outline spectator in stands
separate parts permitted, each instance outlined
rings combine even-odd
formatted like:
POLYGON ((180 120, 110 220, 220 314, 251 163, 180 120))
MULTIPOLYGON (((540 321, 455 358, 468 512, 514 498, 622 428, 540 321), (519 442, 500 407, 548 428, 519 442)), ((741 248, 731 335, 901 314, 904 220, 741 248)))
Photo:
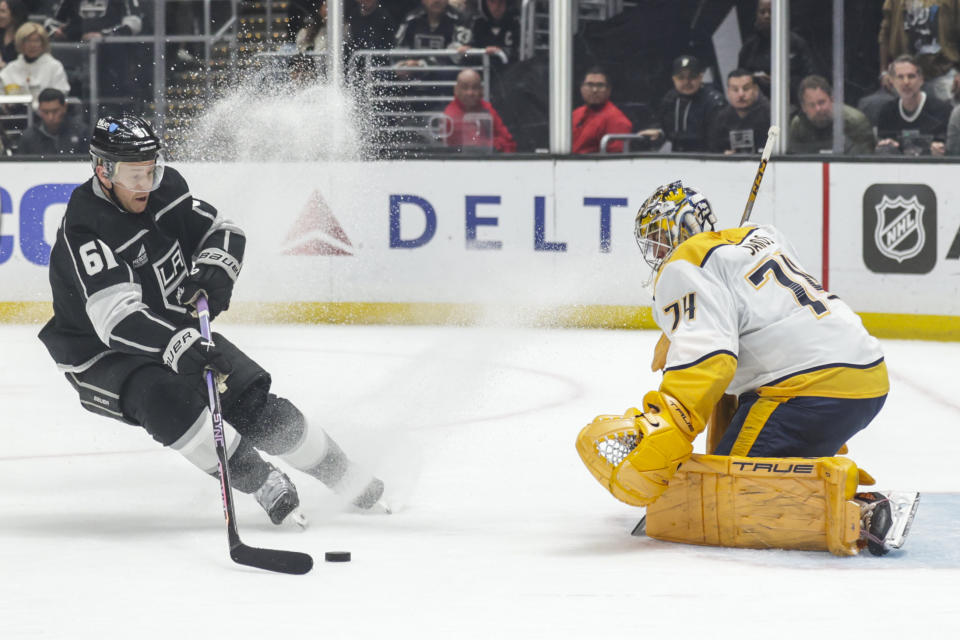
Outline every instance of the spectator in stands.
POLYGON ((672 77, 674 88, 667 93, 661 102, 657 115, 656 126, 640 131, 639 134, 646 136, 655 144, 662 144, 666 139, 672 143, 672 150, 676 152, 700 152, 709 150, 709 130, 715 116, 726 104, 723 94, 712 86, 703 86, 703 69, 698 59, 691 55, 682 55, 674 60, 672 77))
MULTIPOLYGON (((755 29, 754 33, 745 39, 738 56, 738 67, 752 72, 760 90, 767 99, 770 95, 771 71, 771 0, 758 0, 754 25, 755 29)), ((796 96, 796 90, 802 78, 815 73, 816 69, 808 43, 797 34, 790 32, 790 87, 791 97, 796 96)))
MULTIPOLYGON (((833 148, 833 136, 834 104, 831 85, 824 77, 812 75, 802 80, 798 88, 801 113, 792 118, 789 139, 792 153, 811 153, 830 152, 833 148)), ((844 137, 844 154, 857 155, 872 154, 876 143, 871 123, 863 113, 848 105, 843 105, 844 137)))
POLYGON ((50 43, 46 30, 37 23, 27 22, 18 29, 15 38, 15 46, 20 55, 0 71, 0 86, 8 93, 30 93, 34 98, 34 104, 36 108, 36 100, 42 90, 49 87, 59 89, 65 94, 69 94, 70 86, 63 65, 50 54, 50 43))
POLYGON ((395 43, 396 24, 389 12, 379 0, 356 0, 346 9, 346 36, 348 51, 365 50, 384 50, 393 48, 395 43))
POLYGON ((487 148, 506 153, 516 152, 517 145, 499 115, 490 103, 483 99, 483 83, 480 74, 470 68, 459 72, 454 90, 454 100, 448 104, 443 113, 449 118, 449 128, 450 134, 446 139, 447 146, 460 148, 462 150, 487 148))
MULTIPOLYGON (((407 15, 397 32, 395 38, 397 48, 424 50, 445 50, 452 49, 462 52, 469 48, 473 38, 469 28, 463 23, 461 14, 449 7, 448 0, 422 0, 422 7, 407 15)), ((404 60, 400 66, 423 66, 427 63, 424 58, 404 60)))
POLYGON ((946 155, 952 156, 956 156, 960 155, 960 105, 953 108, 948 122, 946 142, 946 155))
MULTIPOLYGON (((580 88, 585 104, 574 110, 572 118, 573 153, 578 154, 595 153, 599 151, 602 138, 607 134, 627 134, 632 132, 633 127, 631 122, 620 109, 615 106, 610 100, 612 88, 606 73, 602 68, 594 67, 587 71, 580 88)), ((610 143, 606 149, 611 152, 622 152, 624 143, 618 140, 610 143)))
POLYGON ((106 36, 125 36, 138 35, 142 30, 142 12, 138 3, 125 0, 101 0, 94 2, 87 0, 63 0, 56 12, 56 21, 61 25, 50 34, 53 41, 80 41, 87 42, 100 39, 106 36))
MULTIPOLYGON (((508 0, 479 0, 479 11, 474 15, 471 25, 471 30, 473 38, 472 47, 485 49, 488 54, 492 56, 501 52, 506 55, 508 64, 514 62, 518 59, 521 33, 519 12, 514 8, 508 6, 508 0)), ((491 57, 492 61, 497 64, 503 63, 499 58, 491 57)))
POLYGON ((901 153, 905 155, 944 155, 947 126, 951 113, 951 105, 923 91, 924 76, 916 60, 907 53, 896 58, 893 63, 894 84, 900 99, 885 105, 880 114, 878 129, 879 142, 876 149, 878 153, 901 153))
POLYGON ((15 32, 27 21, 28 10, 22 0, 0 0, 0 69, 17 58, 18 53, 15 44, 15 32))
POLYGON ((889 67, 880 74, 880 84, 876 91, 861 98, 856 107, 866 115, 874 128, 878 125, 880 112, 886 102, 892 102, 898 99, 897 93, 893 85, 893 78, 892 71, 889 67))
POLYGON ((710 133, 711 151, 727 154, 738 153, 758 153, 766 143, 767 134, 770 124, 770 103, 760 92, 754 76, 749 70, 737 69, 728 74, 727 97, 729 104, 717 114, 710 133))
MULTIPOLYGON (((311 23, 315 21, 315 17, 319 15, 321 10, 321 6, 325 5, 325 0, 291 0, 287 5, 287 20, 286 24, 288 35, 290 41, 297 42, 299 34, 311 23)), ((324 6, 323 13, 324 22, 327 14, 324 6)))
POLYGON ((960 61, 960 0, 885 0, 882 9, 882 20, 879 35, 879 60, 881 69, 886 69, 891 60, 905 54, 913 55, 925 79, 924 92, 942 101, 950 102, 953 94, 960 86, 960 77, 957 73, 960 61))
POLYGON ((383 3, 390 14, 394 23, 399 24, 412 12, 418 9, 422 5, 422 0, 390 0, 383 3))
POLYGON ((85 154, 89 151, 88 131, 89 126, 68 115, 66 97, 62 91, 52 88, 47 88, 39 93, 37 113, 40 121, 24 132, 20 139, 17 151, 17 155, 38 155, 48 157, 85 154))
POLYGON ((298 53, 304 53, 310 51, 326 51, 327 15, 327 5, 326 0, 297 0, 288 4, 288 27, 294 34, 294 40, 298 53))
POLYGON ((56 41, 87 42, 98 41, 98 73, 99 101, 105 108, 114 102, 113 109, 126 108, 138 108, 135 101, 151 99, 150 83, 152 79, 152 58, 147 62, 149 54, 147 48, 139 44, 109 42, 110 36, 135 36, 141 34, 143 27, 142 10, 139 3, 126 0, 62 0, 55 17, 57 23, 61 25, 52 31, 51 38, 56 41))

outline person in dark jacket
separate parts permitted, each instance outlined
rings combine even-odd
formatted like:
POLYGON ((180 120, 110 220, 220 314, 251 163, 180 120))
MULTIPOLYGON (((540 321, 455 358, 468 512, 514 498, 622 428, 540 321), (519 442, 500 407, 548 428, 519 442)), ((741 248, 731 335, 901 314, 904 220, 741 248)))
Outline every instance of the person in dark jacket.
POLYGON ((346 12, 347 47, 350 51, 361 50, 384 50, 393 48, 395 44, 394 38, 397 26, 389 12, 379 0, 358 0, 349 5, 346 12))
MULTIPOLYGON (((771 0, 758 0, 755 21, 755 32, 745 39, 738 56, 738 67, 751 71, 764 97, 770 98, 771 68, 771 0)), ((789 49, 790 87, 791 98, 795 98, 798 85, 803 78, 817 72, 809 44, 797 34, 791 32, 789 49)))
POLYGON ((886 153, 910 155, 930 155, 941 156, 945 154, 947 126, 951 115, 951 105, 923 91, 924 75, 915 58, 907 53, 896 58, 892 65, 894 85, 899 96, 898 100, 885 104, 881 110, 878 121, 878 136, 877 153, 886 153))
POLYGON ((703 82, 703 69, 698 59, 691 55, 682 55, 673 62, 673 77, 674 88, 665 95, 660 105, 655 126, 643 130, 638 133, 649 138, 651 142, 658 145, 668 139, 672 144, 672 150, 679 152, 701 152, 709 150, 709 130, 715 116, 726 104, 723 94, 712 86, 705 86, 703 82))
MULTIPOLYGON (((509 7, 508 0, 478 0, 480 10, 473 18, 471 28, 473 39, 472 45, 476 48, 483 48, 492 56, 501 52, 506 55, 508 64, 514 62, 518 59, 521 33, 519 12, 515 8, 509 7)), ((503 64, 499 58, 490 58, 496 64, 503 64)))
POLYGON ((738 153, 758 153, 765 145, 770 124, 770 102, 762 96, 751 72, 744 69, 736 69, 728 74, 727 96, 729 104, 718 113, 711 128, 710 139, 711 151, 727 154, 738 153))
POLYGON ((65 95, 59 89, 47 88, 39 93, 37 113, 41 120, 22 134, 17 150, 17 155, 36 155, 50 157, 85 154, 89 149, 87 126, 68 115, 65 95))

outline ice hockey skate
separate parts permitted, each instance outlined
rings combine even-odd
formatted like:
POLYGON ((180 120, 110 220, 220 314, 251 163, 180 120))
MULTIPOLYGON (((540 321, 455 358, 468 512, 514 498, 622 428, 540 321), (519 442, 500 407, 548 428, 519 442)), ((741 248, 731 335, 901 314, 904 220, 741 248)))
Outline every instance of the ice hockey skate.
POLYGON ((308 523, 306 519, 298 508, 300 503, 298 494, 295 486, 286 474, 277 469, 273 468, 262 485, 253 495, 275 525, 279 525, 288 519, 302 528, 306 528, 308 523))
POLYGON ((885 555, 892 549, 898 549, 903 546, 918 507, 920 496, 918 492, 894 492, 865 492, 856 494, 855 499, 861 506, 861 544, 865 546, 872 555, 879 556, 885 555))

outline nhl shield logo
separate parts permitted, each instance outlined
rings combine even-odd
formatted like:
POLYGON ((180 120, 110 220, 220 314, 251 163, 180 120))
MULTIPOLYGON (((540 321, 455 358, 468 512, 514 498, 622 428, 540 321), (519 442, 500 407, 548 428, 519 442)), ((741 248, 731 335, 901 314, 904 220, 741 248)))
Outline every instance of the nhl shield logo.
POLYGON ((935 267, 937 258, 937 196, 928 184, 894 184, 872 184, 864 191, 863 202, 862 246, 864 263, 872 271, 878 273, 919 274, 928 273, 935 267))
POLYGON ((919 254, 924 247, 926 238, 922 218, 925 209, 916 195, 908 199, 901 196, 892 199, 885 194, 876 206, 876 222, 874 237, 878 250, 884 255, 900 263, 919 254))

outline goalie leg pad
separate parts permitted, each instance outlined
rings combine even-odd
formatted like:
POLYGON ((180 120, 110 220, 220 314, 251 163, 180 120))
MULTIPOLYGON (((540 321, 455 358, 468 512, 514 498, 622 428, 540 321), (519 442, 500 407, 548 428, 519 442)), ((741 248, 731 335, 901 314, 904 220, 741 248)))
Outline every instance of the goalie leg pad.
POLYGON ((672 479, 666 492, 646 510, 646 532, 649 537, 668 541, 713 546, 810 550, 825 550, 839 556, 857 555, 860 535, 860 507, 853 500, 858 480, 858 469, 852 460, 838 457, 820 458, 753 458, 694 454, 672 479))

